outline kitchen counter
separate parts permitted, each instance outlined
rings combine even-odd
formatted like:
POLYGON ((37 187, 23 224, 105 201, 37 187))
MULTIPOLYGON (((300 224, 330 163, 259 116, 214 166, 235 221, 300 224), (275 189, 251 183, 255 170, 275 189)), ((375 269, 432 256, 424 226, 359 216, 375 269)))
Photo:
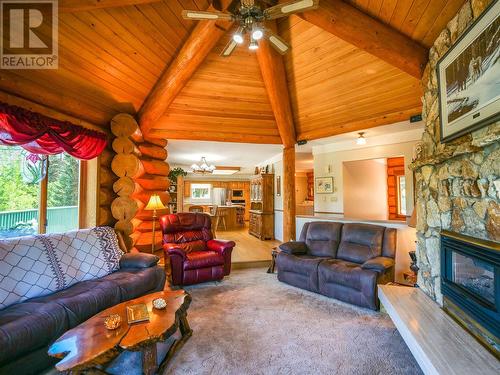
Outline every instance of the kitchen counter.
MULTIPOLYGON (((224 209, 228 212, 225 217, 226 229, 224 227, 221 220, 217 229, 217 231, 232 230, 244 227, 244 221, 238 220, 238 208, 243 209, 244 212, 245 206, 243 205, 234 204, 232 205, 219 205, 216 207, 224 209)), ((205 213, 210 213, 210 208, 215 205, 203 204, 198 205, 192 204, 185 206, 185 212, 189 212, 189 206, 202 206, 205 213)), ((211 221, 214 223, 214 220, 211 221)))

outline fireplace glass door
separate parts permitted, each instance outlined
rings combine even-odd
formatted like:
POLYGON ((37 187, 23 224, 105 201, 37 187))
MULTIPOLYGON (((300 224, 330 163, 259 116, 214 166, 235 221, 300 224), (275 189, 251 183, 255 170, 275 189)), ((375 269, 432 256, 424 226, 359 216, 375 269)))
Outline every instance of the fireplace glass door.
POLYGON ((466 289, 475 295, 495 305, 494 266, 481 260, 472 258, 457 252, 453 250, 452 255, 452 281, 466 289))

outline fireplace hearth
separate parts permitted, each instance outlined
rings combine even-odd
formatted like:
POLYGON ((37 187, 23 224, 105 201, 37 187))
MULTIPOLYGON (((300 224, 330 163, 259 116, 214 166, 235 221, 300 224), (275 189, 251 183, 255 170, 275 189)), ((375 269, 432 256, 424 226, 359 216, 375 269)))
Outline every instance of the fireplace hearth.
POLYGON ((441 231, 441 287, 443 295, 444 309, 464 326, 500 359, 500 244, 447 231, 441 231))

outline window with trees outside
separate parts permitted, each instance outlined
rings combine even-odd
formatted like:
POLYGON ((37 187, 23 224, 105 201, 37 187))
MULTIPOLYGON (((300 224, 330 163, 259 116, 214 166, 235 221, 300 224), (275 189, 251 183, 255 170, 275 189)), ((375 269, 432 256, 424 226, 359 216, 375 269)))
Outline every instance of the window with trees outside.
POLYGON ((195 200, 209 200, 211 197, 210 190, 211 192, 211 185, 209 184, 191 184, 191 198, 195 200))
POLYGON ((0 146, 0 239, 42 233, 62 232, 79 228, 79 161, 66 154, 51 155, 47 158, 40 155, 31 154, 20 147, 0 146))

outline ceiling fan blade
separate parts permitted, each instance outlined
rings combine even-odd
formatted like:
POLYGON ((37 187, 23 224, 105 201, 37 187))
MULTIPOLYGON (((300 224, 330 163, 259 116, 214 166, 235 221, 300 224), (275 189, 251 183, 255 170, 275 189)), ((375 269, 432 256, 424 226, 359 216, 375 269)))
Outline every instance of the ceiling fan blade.
POLYGON ((232 20, 233 16, 229 13, 217 12, 204 11, 190 10, 182 10, 182 16, 184 19, 195 20, 232 20))
POLYGON ((296 0, 285 3, 279 4, 269 8, 265 9, 263 12, 266 19, 274 19, 286 16, 291 14, 313 9, 317 8, 320 0, 296 0))
POLYGON ((227 44, 224 49, 221 53, 220 56, 225 57, 229 57, 235 49, 236 48, 238 44, 231 38, 229 42, 227 44))
POLYGON ((290 49, 291 48, 289 44, 282 38, 274 33, 268 29, 266 29, 264 34, 267 39, 270 43, 273 48, 279 53, 283 55, 287 53, 290 49))

